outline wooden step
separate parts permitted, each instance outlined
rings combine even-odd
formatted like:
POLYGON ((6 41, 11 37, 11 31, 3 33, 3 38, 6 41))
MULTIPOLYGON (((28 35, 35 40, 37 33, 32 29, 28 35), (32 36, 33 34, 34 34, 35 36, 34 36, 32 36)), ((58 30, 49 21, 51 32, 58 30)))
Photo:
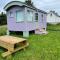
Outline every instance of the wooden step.
POLYGON ((48 32, 43 29, 36 29, 36 34, 48 34, 48 32))
POLYGON ((43 29, 36 29, 36 31, 40 31, 41 32, 46 30, 43 29))

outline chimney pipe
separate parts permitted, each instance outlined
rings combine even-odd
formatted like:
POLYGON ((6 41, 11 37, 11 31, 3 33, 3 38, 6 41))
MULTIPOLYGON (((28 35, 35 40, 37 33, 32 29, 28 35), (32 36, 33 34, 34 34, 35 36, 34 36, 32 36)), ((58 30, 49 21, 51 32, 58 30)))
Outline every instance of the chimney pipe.
POLYGON ((27 2, 32 3, 31 0, 24 0, 27 2))

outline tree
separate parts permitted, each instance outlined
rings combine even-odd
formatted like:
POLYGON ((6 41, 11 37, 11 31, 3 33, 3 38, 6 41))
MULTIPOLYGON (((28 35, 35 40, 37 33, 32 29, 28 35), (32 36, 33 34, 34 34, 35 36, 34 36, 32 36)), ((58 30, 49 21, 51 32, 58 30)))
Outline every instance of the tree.
POLYGON ((5 13, 1 12, 0 17, 0 25, 4 25, 7 24, 7 17, 5 13))

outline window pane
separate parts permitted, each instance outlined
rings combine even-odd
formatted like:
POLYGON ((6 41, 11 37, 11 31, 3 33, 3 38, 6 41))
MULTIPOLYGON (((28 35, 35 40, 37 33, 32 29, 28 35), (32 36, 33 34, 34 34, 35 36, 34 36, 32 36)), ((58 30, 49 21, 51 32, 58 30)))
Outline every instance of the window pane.
POLYGON ((41 18, 42 16, 42 21, 43 23, 43 19, 44 15, 42 13, 41 18))
POLYGON ((24 20, 23 11, 17 11, 16 14, 16 18, 17 22, 25 21, 24 20))
POLYGON ((35 13, 35 19, 37 23, 38 21, 38 13, 35 13))
POLYGON ((42 17, 43 19, 43 15, 42 13, 42 17))
POLYGON ((52 13, 49 15, 52 16, 52 13))
POLYGON ((10 17, 13 17, 13 12, 10 12, 10 17))
POLYGON ((27 15, 27 20, 29 21, 33 21, 33 12, 31 11, 26 11, 28 12, 27 15))

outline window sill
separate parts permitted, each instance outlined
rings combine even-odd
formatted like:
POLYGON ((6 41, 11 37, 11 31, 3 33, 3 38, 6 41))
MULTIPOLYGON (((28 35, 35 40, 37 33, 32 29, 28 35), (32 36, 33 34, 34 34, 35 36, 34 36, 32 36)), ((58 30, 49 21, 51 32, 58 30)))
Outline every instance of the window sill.
POLYGON ((29 23, 33 22, 35 21, 25 21, 29 23))
POLYGON ((15 23, 21 23, 25 22, 30 23, 37 22, 39 21, 22 21, 18 22, 15 23))
POLYGON ((23 23, 24 21, 17 22, 16 20, 16 23, 23 23))
POLYGON ((13 18, 15 17, 11 17, 9 18, 13 18))

